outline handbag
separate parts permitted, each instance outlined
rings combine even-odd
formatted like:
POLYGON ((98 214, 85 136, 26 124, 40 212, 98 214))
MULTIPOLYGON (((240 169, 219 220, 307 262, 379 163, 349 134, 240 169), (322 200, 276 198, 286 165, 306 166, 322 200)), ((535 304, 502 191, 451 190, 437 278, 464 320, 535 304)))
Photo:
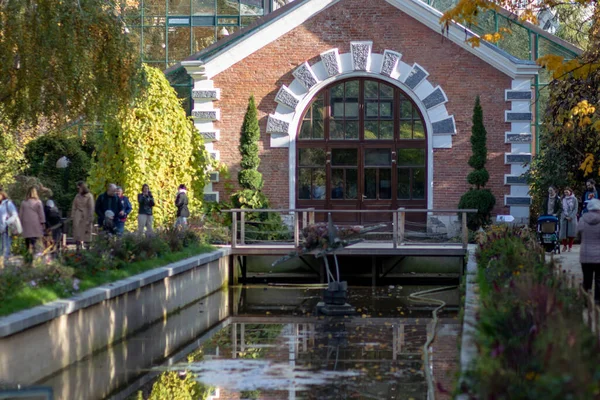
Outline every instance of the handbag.
MULTIPOLYGON (((16 213, 16 209, 6 220, 6 222, 8 226, 8 230, 11 235, 18 235, 22 234, 22 225, 19 217, 17 211, 16 213)), ((8 212, 9 208, 9 204, 7 203, 6 207, 8 212)), ((14 209, 14 204, 13 207, 14 209)))

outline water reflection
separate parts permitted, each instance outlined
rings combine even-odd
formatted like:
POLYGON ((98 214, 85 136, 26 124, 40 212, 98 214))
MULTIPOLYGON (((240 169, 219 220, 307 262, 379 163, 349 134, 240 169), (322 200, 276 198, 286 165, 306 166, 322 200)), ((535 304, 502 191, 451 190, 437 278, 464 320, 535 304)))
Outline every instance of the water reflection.
MULTIPOLYGON (((234 288, 213 294, 116 344, 75 364, 38 384, 53 387, 55 399, 136 399, 140 390, 144 399, 148 399, 156 378, 167 370, 178 372, 189 371, 188 377, 198 378, 209 398, 312 399, 343 399, 348 398, 381 399, 426 399, 426 387, 421 356, 421 349, 431 328, 430 310, 434 307, 413 304, 407 299, 410 293, 425 289, 421 287, 350 288, 350 301, 357 311, 356 315, 345 317, 324 317, 315 315, 316 304, 321 298, 321 288, 266 286, 262 287, 234 288)), ((458 303, 458 292, 453 291, 434 294, 454 308, 458 303)), ((440 328, 459 325, 452 311, 445 311, 440 328)))

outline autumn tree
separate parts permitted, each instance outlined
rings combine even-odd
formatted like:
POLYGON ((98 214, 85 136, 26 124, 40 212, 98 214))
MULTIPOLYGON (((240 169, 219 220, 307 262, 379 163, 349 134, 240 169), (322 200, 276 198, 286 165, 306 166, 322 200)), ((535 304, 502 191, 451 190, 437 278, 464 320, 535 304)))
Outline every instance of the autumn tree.
MULTIPOLYGON (((179 184, 185 184, 189 189, 190 210, 193 214, 200 211, 204 187, 208 179, 210 158, 205 148, 201 137, 186 114, 174 90, 160 70, 144 65, 143 70, 146 82, 145 87, 137 96, 132 106, 120 109, 114 117, 108 118, 96 148, 95 159, 89 178, 90 186, 95 196, 105 191, 107 183, 115 183, 122 186, 126 194, 131 197, 133 209, 132 215, 137 215, 138 204, 135 196, 141 192, 142 185, 147 183, 155 198, 154 218, 158 225, 163 225, 174 219, 176 211, 174 203, 179 184)), ((128 223, 130 228, 136 225, 132 218, 128 223)))
POLYGON ((120 106, 129 104, 135 94, 139 64, 139 51, 129 38, 115 2, 103 0, 0 0, 0 121, 13 126, 25 123, 35 125, 40 117, 56 119, 59 124, 83 116, 92 121, 111 114, 120 106))

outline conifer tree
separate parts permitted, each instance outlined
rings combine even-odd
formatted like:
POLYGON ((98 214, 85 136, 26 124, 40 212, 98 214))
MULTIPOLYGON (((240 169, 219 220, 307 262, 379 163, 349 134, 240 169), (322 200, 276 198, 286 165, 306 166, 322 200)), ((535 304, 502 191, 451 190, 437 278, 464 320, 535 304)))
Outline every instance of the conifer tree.
POLYGON ((490 223, 491 212, 495 205, 496 199, 489 189, 484 188, 489 179, 489 174, 485 167, 487 159, 487 133, 483 121, 483 113, 479 97, 477 95, 474 107, 472 121, 473 123, 471 136, 472 154, 468 162, 474 170, 469 173, 467 180, 470 184, 475 186, 462 196, 459 202, 459 209, 479 209, 475 215, 470 214, 468 217, 468 227, 472 230, 476 230, 480 227, 490 223))

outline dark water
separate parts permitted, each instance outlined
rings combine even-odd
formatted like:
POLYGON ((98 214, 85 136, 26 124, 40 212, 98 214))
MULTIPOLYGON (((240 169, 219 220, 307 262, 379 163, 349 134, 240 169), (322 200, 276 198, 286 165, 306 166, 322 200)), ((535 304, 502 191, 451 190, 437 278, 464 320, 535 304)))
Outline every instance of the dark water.
MULTIPOLYGON (((55 399, 127 399, 141 389, 147 398, 155 378, 166 370, 193 373, 214 399, 426 399, 427 388, 423 369, 422 348, 432 327, 431 312, 433 306, 411 303, 407 294, 432 287, 417 287, 349 288, 349 301, 356 309, 356 314, 345 317, 325 317, 315 315, 316 304, 321 300, 321 288, 266 286, 262 287, 235 288, 216 293, 115 345, 66 369, 40 384, 54 387, 55 399)), ((442 312, 440 326, 457 324, 453 310, 458 304, 458 292, 453 290, 432 295, 447 302, 451 310, 442 312)))

